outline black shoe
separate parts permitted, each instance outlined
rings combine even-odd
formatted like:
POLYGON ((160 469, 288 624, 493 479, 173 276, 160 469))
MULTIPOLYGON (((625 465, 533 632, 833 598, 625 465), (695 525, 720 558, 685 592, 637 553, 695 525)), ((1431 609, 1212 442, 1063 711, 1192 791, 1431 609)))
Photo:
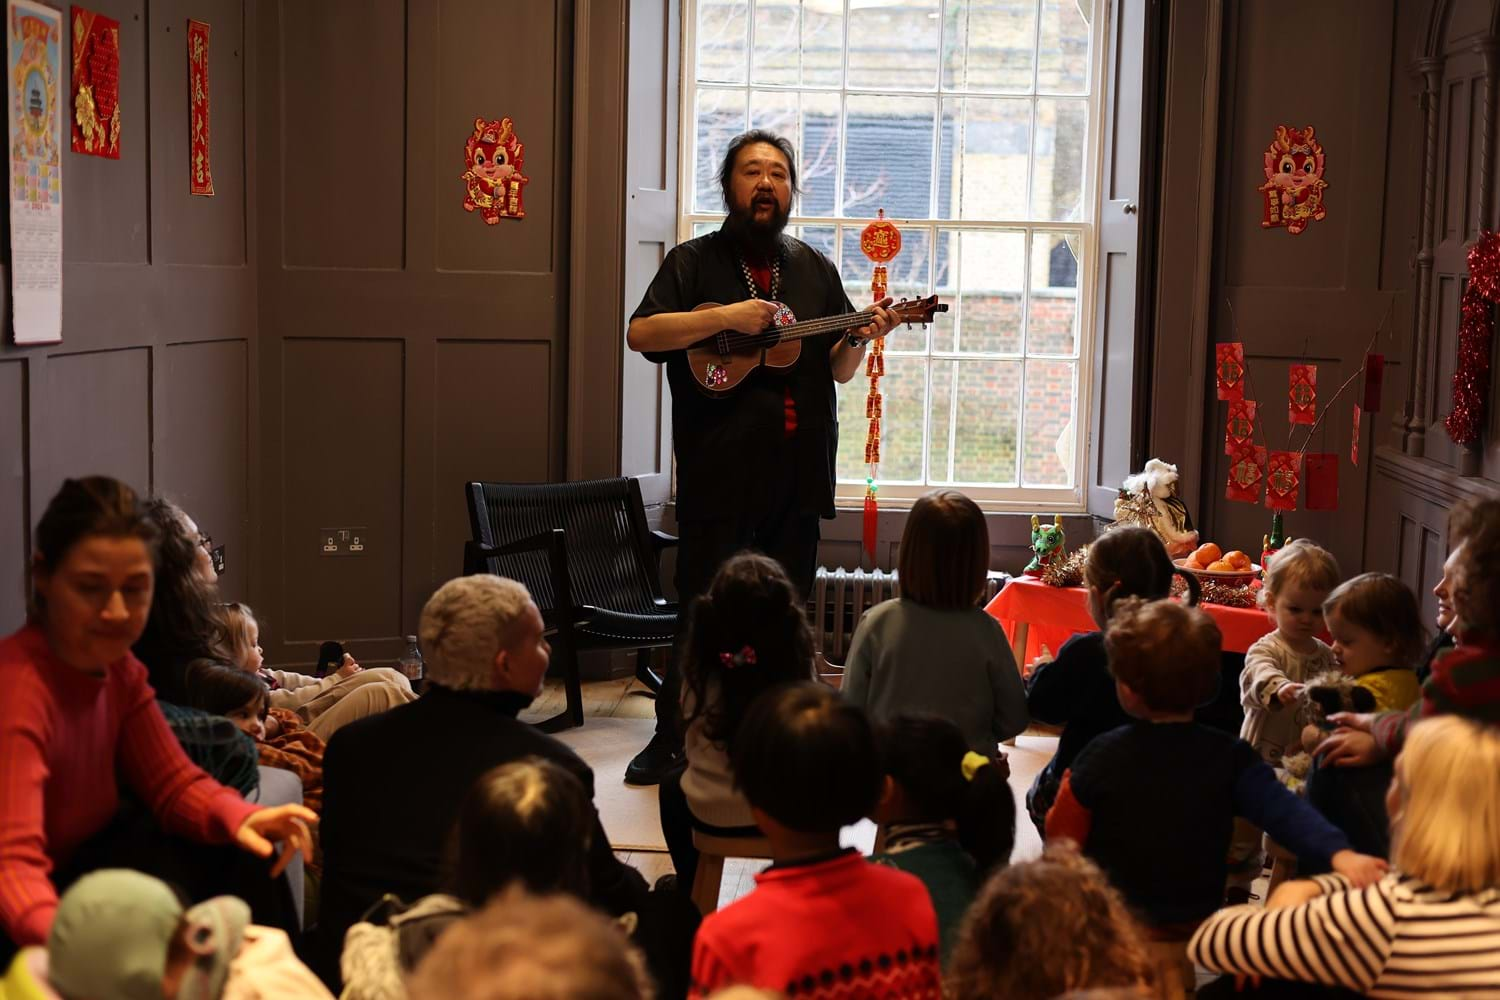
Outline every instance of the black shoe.
POLYGON ((661 876, 655 881, 652 891, 657 892, 677 892, 679 883, 678 876, 674 873, 668 873, 661 876))
POLYGON ((662 736, 656 735, 641 752, 636 755, 626 768, 624 780, 627 784, 645 786, 658 784, 676 770, 686 765, 682 747, 670 743, 662 736))

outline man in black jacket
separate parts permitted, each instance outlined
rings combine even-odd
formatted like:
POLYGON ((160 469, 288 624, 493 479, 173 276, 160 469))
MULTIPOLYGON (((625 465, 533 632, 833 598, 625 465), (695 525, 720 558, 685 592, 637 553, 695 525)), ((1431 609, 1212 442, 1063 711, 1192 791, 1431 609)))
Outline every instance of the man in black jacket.
MULTIPOLYGON (((435 593, 423 610, 419 627, 429 688, 421 699, 341 728, 329 743, 324 760, 324 795, 321 832, 324 865, 316 960, 325 981, 336 984, 338 957, 347 929, 388 892, 409 903, 426 894, 444 890, 444 863, 451 829, 465 795, 480 776, 497 765, 532 755, 550 760, 574 773, 593 797, 593 771, 567 746, 516 718, 541 690, 550 655, 539 611, 521 584, 494 576, 480 575, 452 579, 435 593)), ((592 903, 613 915, 640 910, 648 890, 639 872, 617 860, 596 815, 589 864, 592 903)))

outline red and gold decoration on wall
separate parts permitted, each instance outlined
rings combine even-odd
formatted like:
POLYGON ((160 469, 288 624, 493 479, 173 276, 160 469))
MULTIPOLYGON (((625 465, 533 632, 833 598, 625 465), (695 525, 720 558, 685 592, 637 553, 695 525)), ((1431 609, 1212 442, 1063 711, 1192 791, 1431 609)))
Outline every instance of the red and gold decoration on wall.
POLYGON ((71 9, 72 29, 72 82, 73 110, 71 134, 72 150, 76 153, 119 159, 121 116, 119 105, 119 21, 74 5, 71 9))
POLYGON ((1230 455, 1230 467, 1226 492, 1226 498, 1233 501, 1256 503, 1260 501, 1266 462, 1266 448, 1247 443, 1236 448, 1230 455))
POLYGON ((1226 423, 1225 454, 1234 455, 1240 450, 1253 442, 1257 405, 1256 401, 1241 399, 1230 402, 1226 423))
POLYGON ((1289 372, 1288 405, 1289 423, 1293 425, 1311 425, 1316 423, 1316 410, 1317 396, 1316 389, 1317 365, 1299 363, 1290 365, 1289 372))
POLYGON ((1312 125, 1301 130, 1282 124, 1276 128, 1274 138, 1262 157, 1265 181, 1258 189, 1263 195, 1263 228, 1284 227, 1290 235, 1300 235, 1310 222, 1325 219, 1326 213, 1323 196, 1328 183, 1324 180, 1325 158, 1323 145, 1316 139, 1312 125))
POLYGON ((1277 510, 1296 510, 1301 477, 1302 453, 1293 451, 1270 451, 1267 458, 1265 506, 1277 510))
POLYGON ((190 195, 214 196, 210 155, 209 24, 188 19, 189 84, 190 102, 190 195))
POLYGON ((1245 373, 1243 344, 1238 342, 1216 344, 1215 350, 1215 369, 1217 388, 1217 398, 1222 401, 1234 401, 1244 399, 1244 377, 1245 373))
MULTIPOLYGON (((881 428, 883 413, 883 398, 879 388, 879 380, 884 374, 884 338, 871 342, 866 359, 866 374, 869 379, 866 408, 868 423, 865 451, 865 462, 869 467, 863 517, 863 545, 871 560, 875 558, 878 524, 878 504, 876 479, 880 457, 881 428)), ((884 209, 879 209, 877 219, 861 230, 860 249, 873 263, 871 286, 872 300, 877 303, 887 297, 888 283, 887 264, 899 253, 902 243, 901 231, 885 217, 884 209)))
POLYGON ((1453 409, 1444 422, 1445 429, 1455 443, 1466 447, 1477 442, 1486 417, 1485 402, 1489 387, 1495 304, 1500 303, 1500 236, 1493 232, 1482 232, 1468 252, 1469 281, 1462 297, 1457 359, 1452 382, 1453 409))
POLYGON ((465 143, 465 170, 461 176, 465 185, 464 210, 471 213, 478 211, 486 225, 494 225, 503 219, 524 219, 523 190, 529 179, 524 174, 524 146, 515 133, 513 121, 509 117, 493 120, 474 118, 474 130, 465 143))

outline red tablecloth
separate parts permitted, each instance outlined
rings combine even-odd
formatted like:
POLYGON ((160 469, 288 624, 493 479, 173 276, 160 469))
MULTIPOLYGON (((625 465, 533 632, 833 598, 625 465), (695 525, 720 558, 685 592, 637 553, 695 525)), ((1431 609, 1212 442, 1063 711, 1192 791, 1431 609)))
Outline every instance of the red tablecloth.
MULTIPOLYGON (((1001 623, 1012 642, 1019 666, 1032 662, 1044 644, 1055 655, 1063 643, 1074 634, 1098 629, 1087 611, 1086 591, 1083 587, 1067 588, 1052 587, 1034 578, 1022 576, 1012 579, 988 605, 986 610, 1001 623), (1022 641, 1025 649, 1017 648, 1022 641)), ((1201 607, 1213 617, 1221 630, 1225 651, 1244 652, 1255 641, 1274 627, 1264 610, 1205 604, 1201 607)))

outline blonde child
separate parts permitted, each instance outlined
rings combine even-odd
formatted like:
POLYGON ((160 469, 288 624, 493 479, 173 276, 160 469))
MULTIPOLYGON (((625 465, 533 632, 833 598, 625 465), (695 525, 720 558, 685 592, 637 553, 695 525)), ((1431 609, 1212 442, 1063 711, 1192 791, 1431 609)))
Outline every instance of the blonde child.
POLYGON ((343 725, 415 700, 409 680, 398 671, 390 668, 363 669, 348 655, 341 669, 320 679, 294 671, 274 670, 265 667, 263 652, 259 644, 259 626, 250 608, 242 603, 230 603, 223 606, 223 621, 235 667, 262 679, 270 690, 269 703, 271 707, 295 711, 311 731, 325 742, 343 725))
POLYGON ((902 536, 899 555, 900 597, 878 605, 862 618, 852 639, 843 686, 844 697, 868 711, 877 723, 902 712, 927 712, 949 719, 959 726, 970 749, 990 758, 998 753, 998 744, 1023 732, 1028 723, 1026 693, 1003 629, 981 606, 990 560, 990 543, 983 513, 971 499, 954 490, 937 490, 924 495, 914 505, 902 536))
POLYGON ((1334 642, 1332 647, 1341 671, 1371 693, 1375 701, 1374 711, 1407 710, 1421 697, 1415 669, 1427 639, 1416 597, 1397 577, 1381 573, 1365 573, 1346 582, 1333 591, 1323 604, 1323 613, 1334 642))

